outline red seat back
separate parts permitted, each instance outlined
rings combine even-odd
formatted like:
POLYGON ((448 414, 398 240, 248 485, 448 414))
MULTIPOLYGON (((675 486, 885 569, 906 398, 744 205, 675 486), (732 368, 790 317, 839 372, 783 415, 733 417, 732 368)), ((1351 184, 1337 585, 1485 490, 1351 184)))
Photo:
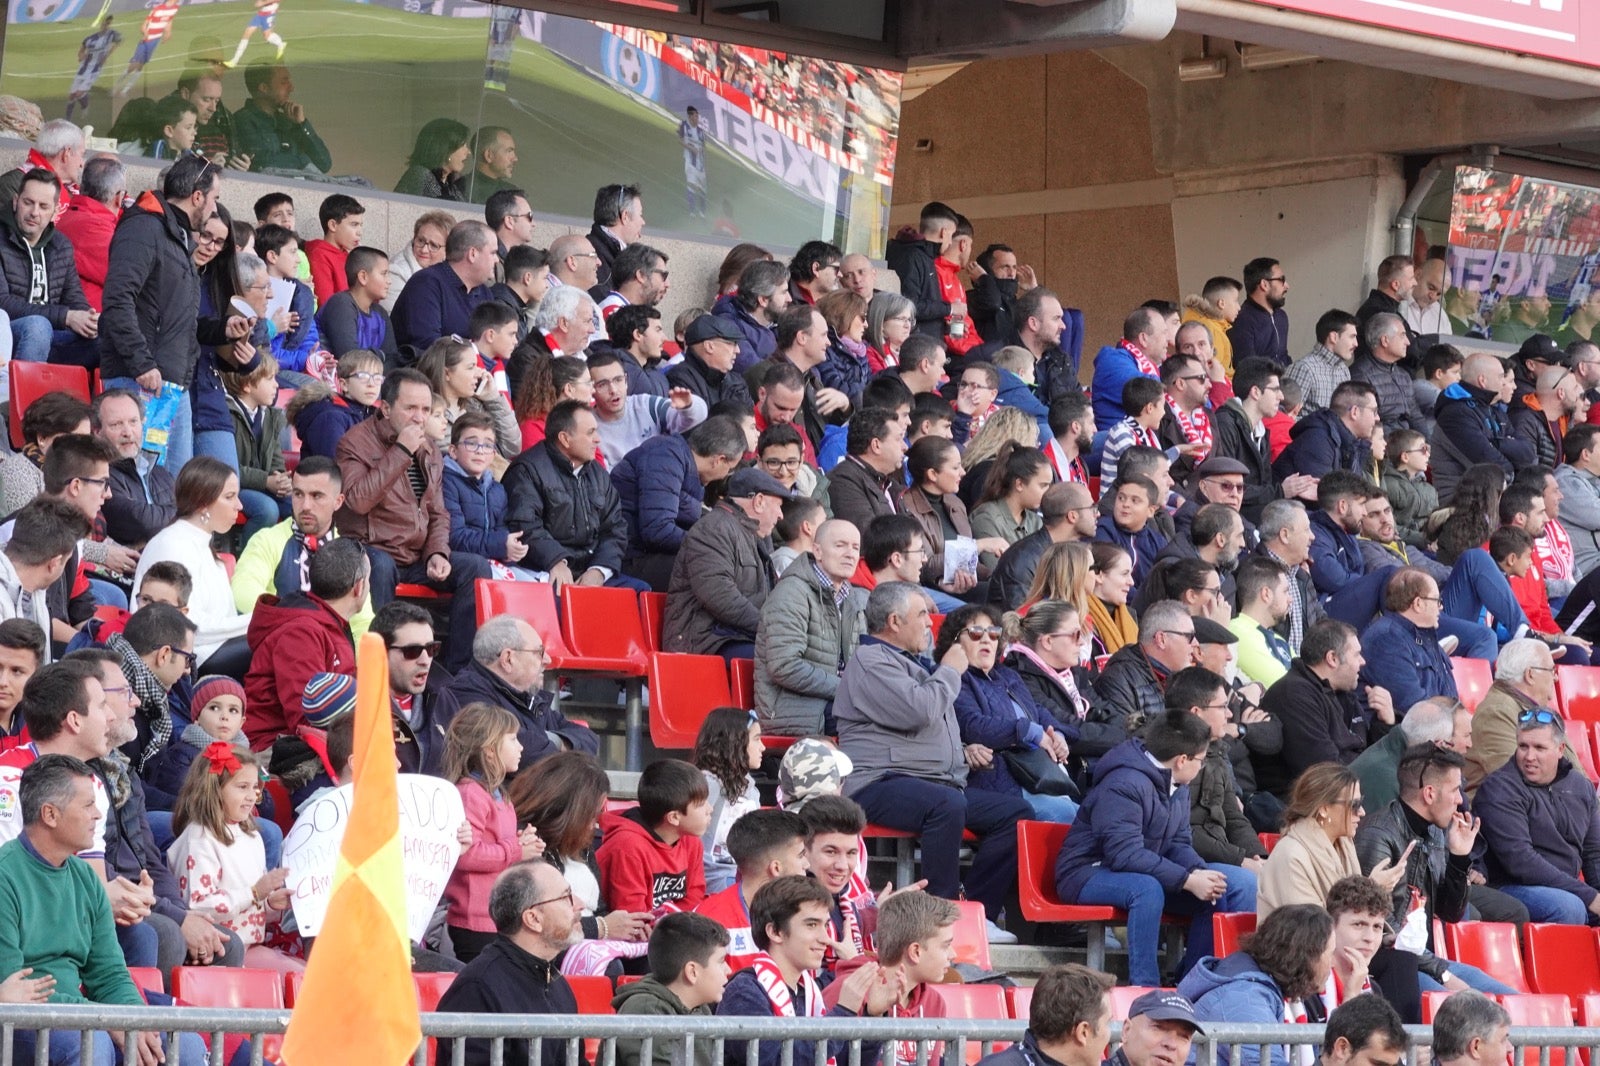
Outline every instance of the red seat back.
POLYGON ((1255 931, 1257 924, 1257 916, 1254 912, 1232 913, 1213 913, 1214 953, 1219 958, 1233 953, 1239 950, 1239 941, 1244 934, 1255 931))
POLYGON ((298 999, 301 988, 304 982, 304 973, 289 973, 285 975, 284 988, 284 1003, 287 1008, 293 1009, 298 999))
POLYGON ((1556 674, 1559 708, 1568 721, 1600 722, 1600 666, 1558 665, 1556 674))
POLYGON ((440 1000, 453 981, 456 975, 450 972, 421 972, 413 974, 413 980, 417 991, 420 1009, 425 1013, 436 1011, 440 1000))
POLYGON ((1011 1018, 1025 1021, 1029 1021, 1030 1015, 1033 986, 1017 986, 1005 988, 1008 1009, 1011 1018))
POLYGON ((1524 972, 1515 924, 1508 923, 1482 922, 1460 922, 1446 925, 1446 934, 1449 956, 1452 960, 1472 965, 1494 975, 1503 982, 1524 993, 1531 991, 1524 972))
POLYGON ((729 661, 730 686, 735 706, 748 710, 755 710, 754 689, 754 659, 734 658, 729 661))
POLYGON ((1523 927, 1523 955, 1527 976, 1534 991, 1545 994, 1560 994, 1574 999, 1586 995, 1600 993, 1600 949, 1596 931, 1585 926, 1537 923, 1529 923, 1523 927))
POLYGON ((640 612, 648 651, 661 651, 661 640, 664 624, 664 614, 667 594, 658 592, 644 592, 639 595, 640 612))
POLYGON ((165 986, 161 971, 156 967, 128 967, 128 972, 136 987, 142 992, 150 992, 165 993, 165 986))
POLYGON ((1470 710, 1474 710, 1492 685, 1492 676, 1489 663, 1482 659, 1459 657, 1451 657, 1451 663, 1460 701, 1470 710))
POLYGON ((1592 782, 1600 778, 1597 773, 1594 745, 1593 731, 1600 723, 1573 721, 1567 731, 1567 739, 1575 754, 1580 768, 1592 782))
POLYGON ((568 646, 577 657, 626 661, 643 674, 647 659, 647 646, 636 591, 624 588, 588 587, 569 584, 562 591, 564 631, 568 646))
POLYGON ((726 664, 720 656, 710 656, 656 652, 651 655, 648 676, 650 738, 655 747, 667 749, 692 749, 700 728, 711 709, 733 705, 726 664))
MULTIPOLYGON (((926 986, 925 1017, 979 1019, 1005 1019, 1010 1017, 1004 989, 995 984, 934 984, 926 986)), ((981 1041, 972 1040, 967 1043, 965 1061, 971 1066, 984 1057, 981 1041)), ((998 1051, 1009 1046, 1008 1042, 996 1042, 991 1050, 998 1051)))
MULTIPOLYGON (((1571 1004, 1565 995, 1517 994, 1497 997, 1509 1015, 1512 1027, 1568 1027, 1572 1025, 1573 1014, 1571 1004)), ((1540 1048, 1531 1046, 1524 1050, 1521 1062, 1522 1066, 1541 1066, 1540 1048)), ((1557 1046, 1549 1049, 1548 1066, 1565 1066, 1566 1050, 1557 1046)))
POLYGON ((284 1009, 284 978, 279 972, 268 969, 178 966, 172 970, 172 995, 195 1006, 227 1008, 284 1009))
POLYGON ((1281 838, 1281 834, 1264 832, 1257 835, 1269 856, 1281 838))
POLYGON ((1431 1024, 1440 1006, 1454 993, 1446 991, 1424 991, 1422 995, 1421 1015, 1423 1024, 1431 1024))
POLYGON ((954 956, 955 962, 971 964, 986 970, 992 969, 990 946, 988 941, 986 915, 983 904, 972 901, 960 901, 957 905, 960 910, 960 916, 955 926, 954 956))
POLYGON ((575 657, 563 638, 553 587, 544 583, 479 579, 476 583, 476 612, 479 625, 495 615, 509 613, 526 621, 538 631, 554 666, 559 668, 575 657))
POLYGON ((1600 994, 1590 994, 1578 997, 1574 1001, 1576 1021, 1579 1026, 1589 1027, 1600 1025, 1600 994))
POLYGON ((1062 905, 1056 887, 1055 870, 1057 857, 1066 839, 1069 826, 1060 823, 1026 820, 1018 822, 1019 844, 1019 866, 1018 881, 1020 905, 1024 917, 1031 921, 1046 920, 1042 908, 1062 905))
POLYGON ((89 371, 85 368, 78 366, 28 362, 20 359, 10 361, 9 385, 10 389, 8 422, 12 448, 19 451, 25 444, 22 434, 22 418, 27 408, 40 397, 51 392, 65 392, 87 403, 91 400, 89 371))
POLYGON ((1126 1021, 1132 1004, 1141 996, 1157 989, 1141 986, 1115 986, 1108 993, 1113 1021, 1126 1021))

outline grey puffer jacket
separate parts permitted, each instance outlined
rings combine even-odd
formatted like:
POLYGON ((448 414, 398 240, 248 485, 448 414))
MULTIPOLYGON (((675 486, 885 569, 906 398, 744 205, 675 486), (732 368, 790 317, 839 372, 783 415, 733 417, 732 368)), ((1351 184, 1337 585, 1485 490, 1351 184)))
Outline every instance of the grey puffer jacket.
POLYGON ((823 732, 825 705, 835 697, 840 674, 865 633, 859 592, 853 589, 837 607, 832 593, 823 589, 815 571, 813 554, 801 553, 785 571, 762 606, 755 651, 755 704, 764 731, 783 736, 804 736, 823 732))
POLYGON ((1570 464, 1563 464, 1555 469, 1555 476, 1564 496, 1560 506, 1560 518, 1571 539, 1576 565, 1580 574, 1586 575, 1600 563, 1600 478, 1570 464))

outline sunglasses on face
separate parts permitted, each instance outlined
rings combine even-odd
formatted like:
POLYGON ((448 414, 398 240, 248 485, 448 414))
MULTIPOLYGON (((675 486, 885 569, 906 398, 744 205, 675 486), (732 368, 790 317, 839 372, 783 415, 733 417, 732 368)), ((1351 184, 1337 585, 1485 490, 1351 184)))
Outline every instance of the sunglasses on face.
POLYGON ((400 653, 405 661, 416 661, 425 654, 432 658, 436 658, 443 643, 437 640, 422 644, 397 645, 390 648, 391 651, 400 653))

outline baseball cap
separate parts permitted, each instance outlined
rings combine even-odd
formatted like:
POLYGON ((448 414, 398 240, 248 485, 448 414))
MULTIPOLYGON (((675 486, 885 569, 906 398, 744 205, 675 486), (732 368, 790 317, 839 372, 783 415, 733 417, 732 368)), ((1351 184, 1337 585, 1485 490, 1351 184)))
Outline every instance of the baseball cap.
POLYGON ((1209 618, 1201 616, 1195 616, 1194 621, 1197 642, 1202 645, 1211 644, 1233 644, 1238 642, 1238 638, 1226 627, 1209 618))
POLYGON ((1551 336, 1541 333, 1535 333, 1527 338, 1519 347, 1516 357, 1520 359, 1529 359, 1552 365, 1565 365, 1567 361, 1566 354, 1551 336))
POLYGON ((688 327, 685 333, 685 344, 692 345, 711 339, 722 339, 736 342, 741 339, 741 334, 736 325, 727 319, 709 314, 703 314, 694 320, 688 327))
POLYGON ((1207 459, 1196 468, 1196 476, 1200 478, 1234 474, 1248 476, 1250 472, 1249 468, 1239 460, 1224 456, 1214 456, 1207 459))
POLYGON ((798 811, 808 801, 819 796, 840 794, 843 779, 853 771, 853 765, 848 756, 828 742, 817 738, 803 738, 790 747, 781 762, 778 774, 778 790, 779 804, 784 810, 798 811))
POLYGON ((793 495, 793 491, 758 467, 746 467, 737 471, 730 477, 725 495, 728 498, 747 498, 762 494, 769 495, 782 499, 790 499, 793 495))
POLYGON ((1196 1033, 1204 1031, 1195 1014, 1193 1006, 1187 998, 1173 991, 1155 990, 1138 997, 1130 1006, 1128 1012, 1129 1019, 1143 1015, 1154 1021, 1178 1021, 1188 1024, 1196 1033))

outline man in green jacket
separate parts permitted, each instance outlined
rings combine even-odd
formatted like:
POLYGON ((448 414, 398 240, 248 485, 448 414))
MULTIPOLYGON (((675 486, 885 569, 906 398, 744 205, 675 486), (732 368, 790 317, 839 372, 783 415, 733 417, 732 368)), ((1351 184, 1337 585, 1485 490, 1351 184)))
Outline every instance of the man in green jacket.
MULTIPOLYGON (((662 916, 652 931, 648 947, 649 975, 620 989, 612 1002, 618 1015, 683 1016, 711 1016, 731 974, 727 960, 730 933, 713 919, 694 913, 675 913, 662 916)), ((713 1066, 713 1041, 702 1038, 693 1043, 691 1060, 683 1039, 655 1038, 648 1066, 713 1066)), ((617 1066, 645 1066, 642 1059, 643 1040, 617 1040, 617 1066)))

